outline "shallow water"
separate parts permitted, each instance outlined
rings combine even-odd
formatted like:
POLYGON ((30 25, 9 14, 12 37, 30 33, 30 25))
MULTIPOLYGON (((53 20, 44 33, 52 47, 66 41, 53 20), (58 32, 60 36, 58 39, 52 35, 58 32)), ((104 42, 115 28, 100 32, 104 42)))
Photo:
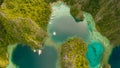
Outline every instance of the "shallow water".
POLYGON ((18 67, 14 64, 13 63, 11 59, 12 58, 12 54, 15 48, 16 48, 16 44, 12 45, 9 45, 8 48, 8 53, 9 57, 8 60, 9 58, 9 63, 6 68, 16 68, 18 67))
POLYGON ((97 41, 93 41, 89 44, 88 44, 87 48, 88 50, 86 54, 86 58, 88 59, 89 65, 93 68, 99 65, 100 61, 102 57, 103 51, 104 51, 103 47, 101 43, 97 41))

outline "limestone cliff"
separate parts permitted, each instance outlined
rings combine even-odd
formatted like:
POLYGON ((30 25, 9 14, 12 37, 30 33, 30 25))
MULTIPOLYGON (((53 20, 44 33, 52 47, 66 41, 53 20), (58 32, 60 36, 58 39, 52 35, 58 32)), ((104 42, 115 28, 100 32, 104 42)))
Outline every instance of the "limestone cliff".
POLYGON ((46 29, 49 18, 51 12, 50 9, 50 5, 45 3, 43 0, 34 0, 36 1, 30 0, 0 0, 0 68, 5 68, 8 63, 8 58, 7 49, 8 45, 17 44, 15 43, 20 43, 29 45, 32 49, 37 48, 43 47, 42 46, 42 42, 43 44, 44 40, 47 36, 47 34, 46 29))
POLYGON ((120 30, 119 26, 120 28, 120 22, 119 24, 120 20, 120 10, 119 5, 120 7, 120 1, 118 0, 106 0, 108 1, 104 0, 87 0, 89 1, 85 0, 87 1, 85 5, 84 3, 83 10, 88 12, 92 14, 96 23, 96 25, 98 25, 100 29, 99 31, 110 40, 112 44, 117 45, 119 45, 120 44, 120 40, 119 37, 120 39, 119 33, 120 35, 120 30))
POLYGON ((87 50, 86 44, 80 39, 74 38, 72 39, 68 39, 70 40, 62 44, 61 51, 61 66, 62 64, 61 68, 89 68, 88 65, 87 59, 85 57, 87 50))
POLYGON ((80 14, 79 16, 77 15, 81 12, 78 11, 85 11, 92 14, 93 17, 95 21, 97 29, 100 30, 98 31, 102 33, 101 34, 105 36, 110 40, 111 44, 115 45, 119 45, 120 43, 120 38, 119 33, 120 35, 120 30, 119 26, 120 28, 120 22, 119 24, 120 20, 120 10, 119 5, 120 7, 120 1, 118 0, 64 0, 67 4, 71 6, 71 9, 74 8, 72 9, 76 8, 77 12, 76 10, 77 14, 75 15, 74 16, 75 12, 74 11, 70 13, 75 17, 79 17, 80 20, 82 16, 80 14), (79 6, 79 10, 78 8, 79 6))
POLYGON ((0 47, 0 68, 5 68, 8 63, 8 56, 7 51, 7 47, 1 46, 0 47))

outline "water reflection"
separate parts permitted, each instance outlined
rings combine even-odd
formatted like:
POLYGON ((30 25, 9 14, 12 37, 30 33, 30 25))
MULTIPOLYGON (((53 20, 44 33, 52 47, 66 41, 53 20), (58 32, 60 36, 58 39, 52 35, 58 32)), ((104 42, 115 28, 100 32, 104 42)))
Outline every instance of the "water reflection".
POLYGON ((53 40, 56 42, 61 42, 65 41, 70 37, 76 36, 77 37, 81 38, 85 41, 87 41, 89 37, 89 32, 88 27, 85 21, 82 22, 82 21, 78 23, 76 23, 75 19, 71 16, 70 12, 70 8, 62 3, 63 4, 61 4, 58 6, 53 6, 52 8, 54 12, 52 13, 49 24, 48 25, 48 31, 49 35, 52 39, 53 40))

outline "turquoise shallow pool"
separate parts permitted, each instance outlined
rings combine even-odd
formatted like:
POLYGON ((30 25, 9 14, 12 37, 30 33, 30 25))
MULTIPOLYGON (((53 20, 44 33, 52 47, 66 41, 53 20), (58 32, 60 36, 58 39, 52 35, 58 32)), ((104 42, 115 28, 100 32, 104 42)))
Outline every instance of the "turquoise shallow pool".
POLYGON ((102 44, 100 42, 96 41, 93 41, 87 46, 88 50, 86 54, 86 58, 88 59, 89 65, 93 68, 99 65, 102 55, 104 50, 102 44))

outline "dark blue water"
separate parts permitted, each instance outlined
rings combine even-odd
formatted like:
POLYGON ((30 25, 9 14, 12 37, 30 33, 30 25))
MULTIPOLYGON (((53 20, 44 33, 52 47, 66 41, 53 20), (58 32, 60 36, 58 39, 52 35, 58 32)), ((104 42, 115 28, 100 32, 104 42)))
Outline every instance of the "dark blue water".
POLYGON ((120 68, 120 46, 116 47, 113 49, 113 50, 109 60, 109 64, 111 65, 111 68, 120 68))
POLYGON ((92 67, 96 67, 100 62, 104 49, 101 43, 97 41, 93 41, 87 46, 88 50, 86 54, 86 58, 87 58, 90 66, 92 67))
POLYGON ((45 46, 45 49, 44 47, 43 51, 41 55, 38 55, 38 53, 34 53, 30 48, 31 47, 25 46, 21 46, 23 45, 19 44, 14 51, 12 55, 12 59, 13 63, 14 63, 18 66, 20 67, 18 68, 56 68, 56 62, 58 58, 57 59, 57 54, 55 49, 54 48, 49 46, 45 46))

